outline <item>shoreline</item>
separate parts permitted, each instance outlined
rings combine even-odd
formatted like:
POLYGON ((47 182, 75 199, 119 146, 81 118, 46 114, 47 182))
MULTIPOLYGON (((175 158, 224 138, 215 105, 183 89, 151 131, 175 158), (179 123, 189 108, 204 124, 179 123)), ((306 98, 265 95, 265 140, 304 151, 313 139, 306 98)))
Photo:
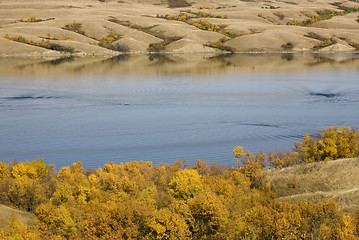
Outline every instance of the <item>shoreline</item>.
POLYGON ((94 56, 80 57, 68 55, 62 56, 39 56, 17 57, 0 57, 0 76, 23 76, 32 77, 49 75, 53 76, 80 75, 86 76, 91 75, 145 75, 182 75, 193 74, 197 75, 242 73, 259 72, 257 73, 274 72, 282 72, 303 73, 309 71, 357 71, 359 68, 359 53, 353 53, 276 53, 268 54, 264 53, 220 54, 179 54, 124 54, 112 56, 94 56))

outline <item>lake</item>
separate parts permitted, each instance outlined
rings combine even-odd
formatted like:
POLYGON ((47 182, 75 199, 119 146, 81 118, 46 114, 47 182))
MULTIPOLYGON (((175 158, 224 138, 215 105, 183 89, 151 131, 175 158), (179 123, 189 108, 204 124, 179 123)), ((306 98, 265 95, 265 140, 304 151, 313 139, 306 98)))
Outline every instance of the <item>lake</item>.
POLYGON ((54 163, 58 168, 81 160, 86 168, 98 168, 109 162, 117 163, 137 160, 170 163, 183 159, 191 163, 199 159, 231 165, 237 165, 231 148, 239 145, 255 153, 260 150, 288 149, 307 132, 313 134, 325 127, 334 125, 359 127, 359 55, 244 55, 239 54, 215 57, 198 55, 188 56, 159 55, 151 56, 121 56, 107 59, 95 58, 27 59, 0 59, 0 161, 8 162, 13 159, 21 161, 43 158, 46 163, 54 163))

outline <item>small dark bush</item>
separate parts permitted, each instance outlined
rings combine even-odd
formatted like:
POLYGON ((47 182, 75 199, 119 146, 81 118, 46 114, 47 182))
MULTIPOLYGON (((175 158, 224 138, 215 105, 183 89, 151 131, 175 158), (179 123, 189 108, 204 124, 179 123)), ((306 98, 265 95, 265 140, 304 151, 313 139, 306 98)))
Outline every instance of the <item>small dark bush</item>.
POLYGON ((168 0, 168 5, 170 8, 174 8, 185 7, 191 6, 191 4, 190 4, 184 0, 168 0))
POLYGON ((82 24, 78 23, 71 23, 66 25, 64 25, 66 26, 62 28, 65 30, 72 31, 80 34, 86 36, 85 32, 82 29, 82 24))
POLYGON ((65 52, 72 53, 74 52, 74 48, 72 47, 68 47, 64 46, 54 43, 49 43, 47 48, 52 50, 65 52))
POLYGON ((287 42, 286 44, 281 45, 281 48, 285 50, 289 50, 293 49, 294 46, 293 45, 291 42, 287 42))
POLYGON ((310 32, 307 34, 303 36, 315 39, 322 41, 324 41, 328 39, 324 37, 323 37, 318 34, 311 32, 310 32))
POLYGON ((127 45, 121 44, 115 43, 117 44, 107 44, 101 46, 103 47, 114 51, 123 52, 129 52, 130 49, 129 48, 127 45))
POLYGON ((165 49, 165 45, 163 44, 161 43, 163 42, 158 42, 160 43, 153 43, 149 44, 148 51, 149 52, 159 52, 164 50, 165 49))

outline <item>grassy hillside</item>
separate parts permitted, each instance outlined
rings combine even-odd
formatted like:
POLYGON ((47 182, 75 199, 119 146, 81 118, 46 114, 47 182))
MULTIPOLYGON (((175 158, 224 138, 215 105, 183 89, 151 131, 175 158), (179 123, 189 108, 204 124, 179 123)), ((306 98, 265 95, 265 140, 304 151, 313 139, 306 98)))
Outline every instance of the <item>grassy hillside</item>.
POLYGON ((161 1, 155 0, 136 1, 96 0, 63 1, 55 0, 34 0, 30 1, 18 0, 1 0, 0 5, 0 56, 60 56, 65 54, 88 55, 113 55, 119 52, 144 53, 150 52, 191 53, 197 52, 217 54, 223 52, 257 52, 353 52, 359 49, 358 17, 359 5, 358 1, 347 1, 335 2, 327 0, 317 1, 262 1, 246 0, 236 1, 230 0, 216 1, 198 0, 194 1, 176 0, 161 1))
POLYGON ((277 200, 295 203, 309 200, 315 202, 331 200, 338 202, 341 210, 345 212, 352 212, 359 209, 359 159, 356 158, 331 161, 326 161, 307 164, 303 164, 281 169, 269 169, 265 171, 267 178, 275 188, 278 194, 277 200))
POLYGON ((28 226, 34 226, 34 218, 31 213, 24 211, 19 210, 0 204, 0 228, 5 228, 10 220, 11 220, 12 214, 16 214, 14 215, 23 223, 28 226))

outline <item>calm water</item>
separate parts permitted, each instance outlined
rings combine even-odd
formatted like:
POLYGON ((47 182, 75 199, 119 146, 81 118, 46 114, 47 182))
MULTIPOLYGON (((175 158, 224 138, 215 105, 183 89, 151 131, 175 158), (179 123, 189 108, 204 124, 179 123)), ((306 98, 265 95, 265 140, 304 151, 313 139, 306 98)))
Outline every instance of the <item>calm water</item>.
POLYGON ((221 68, 221 71, 208 70, 200 73, 172 74, 157 73, 160 68, 156 64, 157 74, 99 73, 56 75, 51 73, 30 75, 34 65, 23 75, 19 69, 11 77, 8 73, 0 75, 0 161, 8 162, 13 159, 20 161, 44 158, 47 163, 55 163, 58 168, 81 160, 85 167, 99 167, 111 161, 117 163, 136 160, 171 163, 182 158, 191 163, 198 158, 230 165, 235 163, 232 147, 240 145, 254 152, 262 149, 266 151, 276 148, 289 149, 305 132, 314 133, 324 127, 335 125, 347 125, 359 127, 359 71, 357 66, 342 69, 335 67, 306 69, 298 71, 232 71, 221 68))

